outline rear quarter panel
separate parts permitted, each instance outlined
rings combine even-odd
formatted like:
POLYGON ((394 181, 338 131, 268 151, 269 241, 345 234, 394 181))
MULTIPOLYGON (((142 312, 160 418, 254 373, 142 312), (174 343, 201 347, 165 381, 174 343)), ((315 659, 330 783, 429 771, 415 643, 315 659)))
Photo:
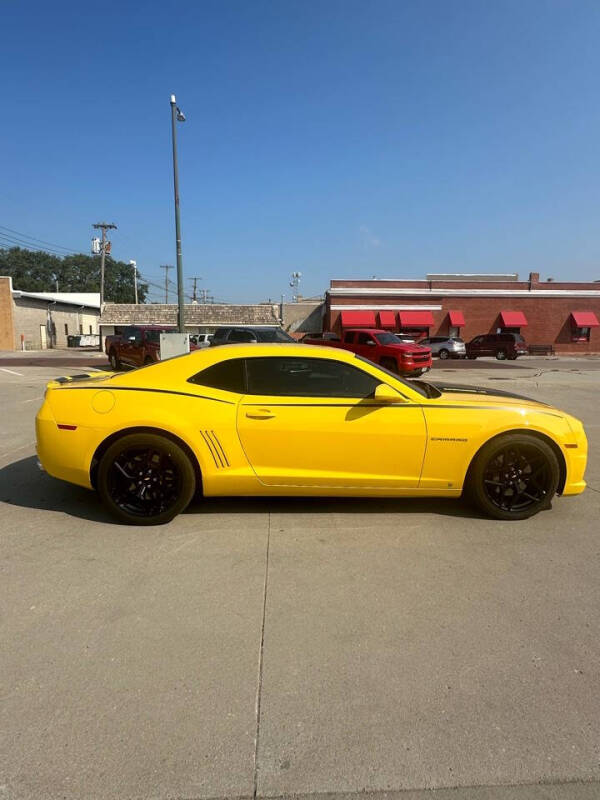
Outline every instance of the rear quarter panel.
POLYGON ((216 493, 225 473, 230 478, 238 471, 246 475, 249 466, 238 439, 236 429, 236 403, 230 400, 210 399, 199 394, 191 396, 168 391, 151 391, 123 388, 62 388, 51 390, 39 416, 53 419, 53 424, 44 423, 41 439, 44 456, 40 455, 43 465, 50 474, 90 488, 90 469, 96 449, 110 436, 135 428, 148 428, 171 434, 186 443, 196 458, 202 473, 203 487, 206 494, 216 493), (76 430, 60 430, 58 424, 76 425, 76 430))

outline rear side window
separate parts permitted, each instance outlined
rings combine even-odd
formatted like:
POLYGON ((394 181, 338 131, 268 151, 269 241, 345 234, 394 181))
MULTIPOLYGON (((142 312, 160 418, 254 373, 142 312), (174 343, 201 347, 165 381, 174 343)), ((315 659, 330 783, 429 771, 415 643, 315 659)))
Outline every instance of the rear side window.
POLYGON ((236 329, 232 329, 229 334, 228 343, 249 343, 256 342, 257 339, 254 333, 248 330, 236 329))
POLYGON ((354 336, 355 336, 354 332, 346 332, 344 335, 344 342, 347 343, 353 343, 354 341, 354 336))
POLYGON ((206 369, 190 378, 188 382, 200 385, 241 394, 245 393, 244 359, 232 359, 214 364, 206 369))

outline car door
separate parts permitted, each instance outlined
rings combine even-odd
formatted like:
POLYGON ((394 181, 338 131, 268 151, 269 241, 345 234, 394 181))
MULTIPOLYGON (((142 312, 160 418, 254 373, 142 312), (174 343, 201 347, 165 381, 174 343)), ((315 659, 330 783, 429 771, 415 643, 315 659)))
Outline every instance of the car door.
POLYGON ((247 394, 242 397, 238 406, 237 427, 239 438, 248 459, 259 480, 269 486, 412 488, 418 486, 426 443, 426 432, 423 411, 419 404, 399 395, 399 403, 380 403, 371 398, 375 389, 382 381, 367 371, 340 360, 306 357, 269 356, 246 359, 247 394))
POLYGON ((367 332, 361 331, 356 334, 356 343, 353 349, 359 355, 370 360, 375 361, 376 357, 375 355, 377 348, 377 343, 373 335, 367 332))
POLYGON ((141 337, 141 331, 133 326, 129 326, 125 328, 122 336, 120 354, 120 360, 130 365, 136 365, 135 352, 135 343, 131 338, 137 339, 141 337))

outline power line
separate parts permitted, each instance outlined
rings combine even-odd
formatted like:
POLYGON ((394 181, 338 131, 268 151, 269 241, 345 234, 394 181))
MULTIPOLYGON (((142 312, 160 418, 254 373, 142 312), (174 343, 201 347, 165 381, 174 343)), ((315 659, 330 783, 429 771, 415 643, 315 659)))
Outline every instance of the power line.
POLYGON ((4 230, 21 238, 48 245, 54 248, 59 250, 63 250, 67 251, 71 253, 76 253, 81 252, 70 248, 66 247, 44 240, 23 233, 5 226, 0 225, 0 229, 4 230))
POLYGON ((59 257, 64 257, 67 255, 75 255, 75 252, 71 253, 73 254, 60 252, 47 247, 36 246, 30 242, 23 241, 15 237, 4 234, 0 232, 0 238, 4 244, 14 247, 19 247, 30 251, 39 252, 46 252, 59 257))

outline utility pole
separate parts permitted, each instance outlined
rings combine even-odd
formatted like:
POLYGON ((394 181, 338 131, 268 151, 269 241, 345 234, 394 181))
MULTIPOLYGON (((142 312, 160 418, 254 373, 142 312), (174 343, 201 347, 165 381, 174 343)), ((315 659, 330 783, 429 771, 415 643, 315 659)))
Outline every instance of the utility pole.
POLYGON ((94 229, 101 229, 102 233, 102 237, 100 249, 101 263, 100 290, 100 313, 102 313, 102 307, 104 303, 105 266, 106 244, 106 231, 110 229, 117 229, 116 225, 112 223, 101 222, 92 225, 94 229))
POLYGON ((293 297, 293 302, 298 302, 299 294, 299 286, 302 275, 302 272, 296 271, 291 273, 289 286, 293 288, 294 292, 293 297))
POLYGON ((185 116, 177 106, 175 95, 171 95, 170 101, 171 109, 172 133, 173 166, 174 184, 175 223, 176 233, 176 252, 177 274, 178 304, 178 329, 180 333, 185 333, 183 273, 181 243, 180 214, 180 208, 178 174, 176 136, 176 121, 185 122, 185 116))
POLYGON ((194 277, 190 279, 193 281, 192 301, 193 303, 197 303, 197 281, 203 279, 200 277, 194 277))
POLYGON ((137 306, 138 302, 137 279, 137 262, 134 260, 130 260, 129 263, 133 268, 134 284, 134 291, 135 303, 137 306))
POLYGON ((209 295, 209 289, 200 289, 201 300, 199 301, 203 304, 206 304, 211 302, 214 301, 214 297, 211 295, 209 295))
POLYGON ((168 272, 169 270, 174 268, 173 265, 160 265, 160 269, 161 268, 165 270, 165 304, 169 303, 168 302, 168 283, 169 281, 168 276, 168 272))

